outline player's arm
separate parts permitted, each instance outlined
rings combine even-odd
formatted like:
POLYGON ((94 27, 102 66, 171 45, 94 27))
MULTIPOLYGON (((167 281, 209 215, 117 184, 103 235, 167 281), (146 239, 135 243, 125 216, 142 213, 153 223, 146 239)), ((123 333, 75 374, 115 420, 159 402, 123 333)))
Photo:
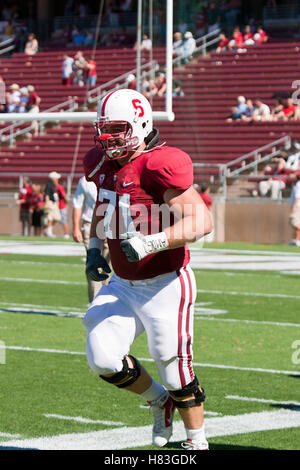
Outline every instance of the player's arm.
POLYGON ((161 232, 144 236, 140 233, 136 233, 130 238, 121 242, 121 246, 129 261, 134 262, 142 259, 151 254, 168 249, 177 248, 193 242, 212 231, 212 224, 210 215, 201 197, 192 186, 185 190, 181 190, 167 189, 164 194, 164 201, 169 207, 174 216, 174 223, 167 227, 161 232))
POLYGON ((168 241, 169 248, 176 248, 184 245, 187 243, 192 243, 212 231, 212 223, 210 214, 200 195, 192 185, 191 187, 184 191, 180 191, 172 189, 167 189, 164 194, 164 200, 174 214, 175 220, 174 224, 164 229, 164 232, 168 241))

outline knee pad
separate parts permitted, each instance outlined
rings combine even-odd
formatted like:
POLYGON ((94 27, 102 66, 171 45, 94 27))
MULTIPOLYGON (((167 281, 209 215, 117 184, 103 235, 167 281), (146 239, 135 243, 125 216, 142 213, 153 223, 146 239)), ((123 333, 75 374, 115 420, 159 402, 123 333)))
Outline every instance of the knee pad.
POLYGON ((199 383, 197 377, 195 376, 194 380, 183 388, 179 390, 171 391, 169 390, 170 395, 174 404, 178 408, 183 408, 194 407, 199 405, 204 401, 206 396, 203 387, 199 388, 199 383))
POLYGON ((111 376, 106 376, 102 375, 98 376, 109 383, 113 384, 119 388, 125 388, 133 384, 139 377, 141 373, 141 366, 138 360, 132 356, 128 355, 133 360, 134 364, 134 368, 130 368, 127 360, 125 356, 123 359, 123 367, 121 371, 116 373, 111 376))

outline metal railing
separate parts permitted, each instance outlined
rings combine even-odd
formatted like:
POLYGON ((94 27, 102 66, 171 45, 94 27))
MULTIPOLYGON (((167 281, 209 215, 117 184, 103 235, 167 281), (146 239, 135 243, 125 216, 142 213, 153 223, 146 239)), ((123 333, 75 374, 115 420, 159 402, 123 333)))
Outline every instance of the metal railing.
MULTIPOLYGON (((117 89, 124 88, 127 86, 126 80, 129 74, 132 74, 136 76, 137 70, 136 68, 129 71, 87 92, 87 102, 91 104, 91 103, 98 102, 106 91, 113 91, 117 89)), ((142 65, 141 69, 142 77, 147 77, 152 74, 159 69, 159 65, 157 61, 154 60, 142 65)))
POLYGON ((15 44, 11 44, 14 43, 15 37, 12 36, 5 40, 0 43, 0 56, 5 54, 15 49, 15 44))
MULTIPOLYGON (((205 35, 200 37, 196 39, 196 46, 191 56, 193 56, 199 53, 201 53, 204 58, 207 54, 208 47, 213 45, 219 42, 219 35, 221 31, 219 28, 218 28, 205 35)), ((173 65, 177 65, 179 62, 179 64, 186 58, 186 54, 181 54, 177 56, 177 57, 173 59, 173 65)))
POLYGON ((258 174, 258 166, 271 160, 274 156, 278 155, 282 148, 288 149, 291 145, 291 136, 285 136, 280 138, 254 150, 243 155, 224 164, 195 163, 192 165, 196 168, 218 168, 218 182, 221 189, 222 195, 226 200, 227 194, 228 179, 243 179, 251 177, 260 177, 258 174), (241 174, 249 170, 252 173, 245 175, 241 174))
MULTIPOLYGON (((0 146, 4 143, 9 142, 9 147, 15 146, 14 145, 17 137, 28 133, 35 128, 34 117, 31 123, 25 127, 19 128, 27 121, 19 121, 12 124, 0 130, 0 146)), ((76 110, 78 106, 77 101, 75 97, 70 97, 69 99, 50 108, 44 111, 47 112, 54 112, 58 111, 62 112, 67 110, 72 112, 76 110)), ((38 125, 39 129, 39 135, 43 134, 45 124, 48 120, 41 120, 38 125)), ((0 122, 1 120, 1 114, 0 116, 0 122)), ((27 114, 30 116, 30 113, 27 114)))

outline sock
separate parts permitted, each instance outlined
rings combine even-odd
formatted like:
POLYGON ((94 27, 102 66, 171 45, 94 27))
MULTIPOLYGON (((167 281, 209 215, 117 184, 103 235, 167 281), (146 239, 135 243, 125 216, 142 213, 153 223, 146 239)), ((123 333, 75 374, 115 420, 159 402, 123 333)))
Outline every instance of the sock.
POLYGON ((151 385, 146 391, 139 395, 142 396, 146 401, 150 402, 154 401, 158 398, 164 393, 166 392, 166 389, 161 385, 154 380, 153 380, 151 385))
POLYGON ((187 439, 190 439, 194 441, 204 441, 206 440, 205 436, 204 425, 201 428, 197 429, 191 429, 185 428, 187 437, 187 439))

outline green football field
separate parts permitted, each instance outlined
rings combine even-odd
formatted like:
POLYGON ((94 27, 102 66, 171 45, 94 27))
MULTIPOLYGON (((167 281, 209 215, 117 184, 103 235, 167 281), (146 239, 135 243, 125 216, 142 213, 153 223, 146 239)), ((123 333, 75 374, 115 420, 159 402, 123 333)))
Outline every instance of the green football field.
MULTIPOLYGON (((88 367, 85 355, 85 329, 80 322, 87 306, 87 289, 84 271, 84 259, 80 256, 63 256, 2 253, 0 260, 0 449, 155 449, 151 444, 152 415, 149 409, 140 397, 118 389, 100 380, 88 367)), ((216 263, 214 268, 195 269, 198 291, 195 316, 194 367, 199 380, 206 392, 205 411, 205 426, 211 450, 300 450, 300 276, 295 272, 220 268, 216 263)), ((251 260, 251 250, 270 252, 270 261, 276 252, 283 256, 294 253, 300 259, 299 249, 292 247, 227 244, 210 246, 218 257, 219 250, 247 250, 251 260)), ((158 381, 158 377, 154 364, 149 355, 146 338, 143 334, 136 342, 131 351, 158 381)), ((179 451, 184 432, 178 413, 175 413, 174 436, 166 449, 179 451)))

